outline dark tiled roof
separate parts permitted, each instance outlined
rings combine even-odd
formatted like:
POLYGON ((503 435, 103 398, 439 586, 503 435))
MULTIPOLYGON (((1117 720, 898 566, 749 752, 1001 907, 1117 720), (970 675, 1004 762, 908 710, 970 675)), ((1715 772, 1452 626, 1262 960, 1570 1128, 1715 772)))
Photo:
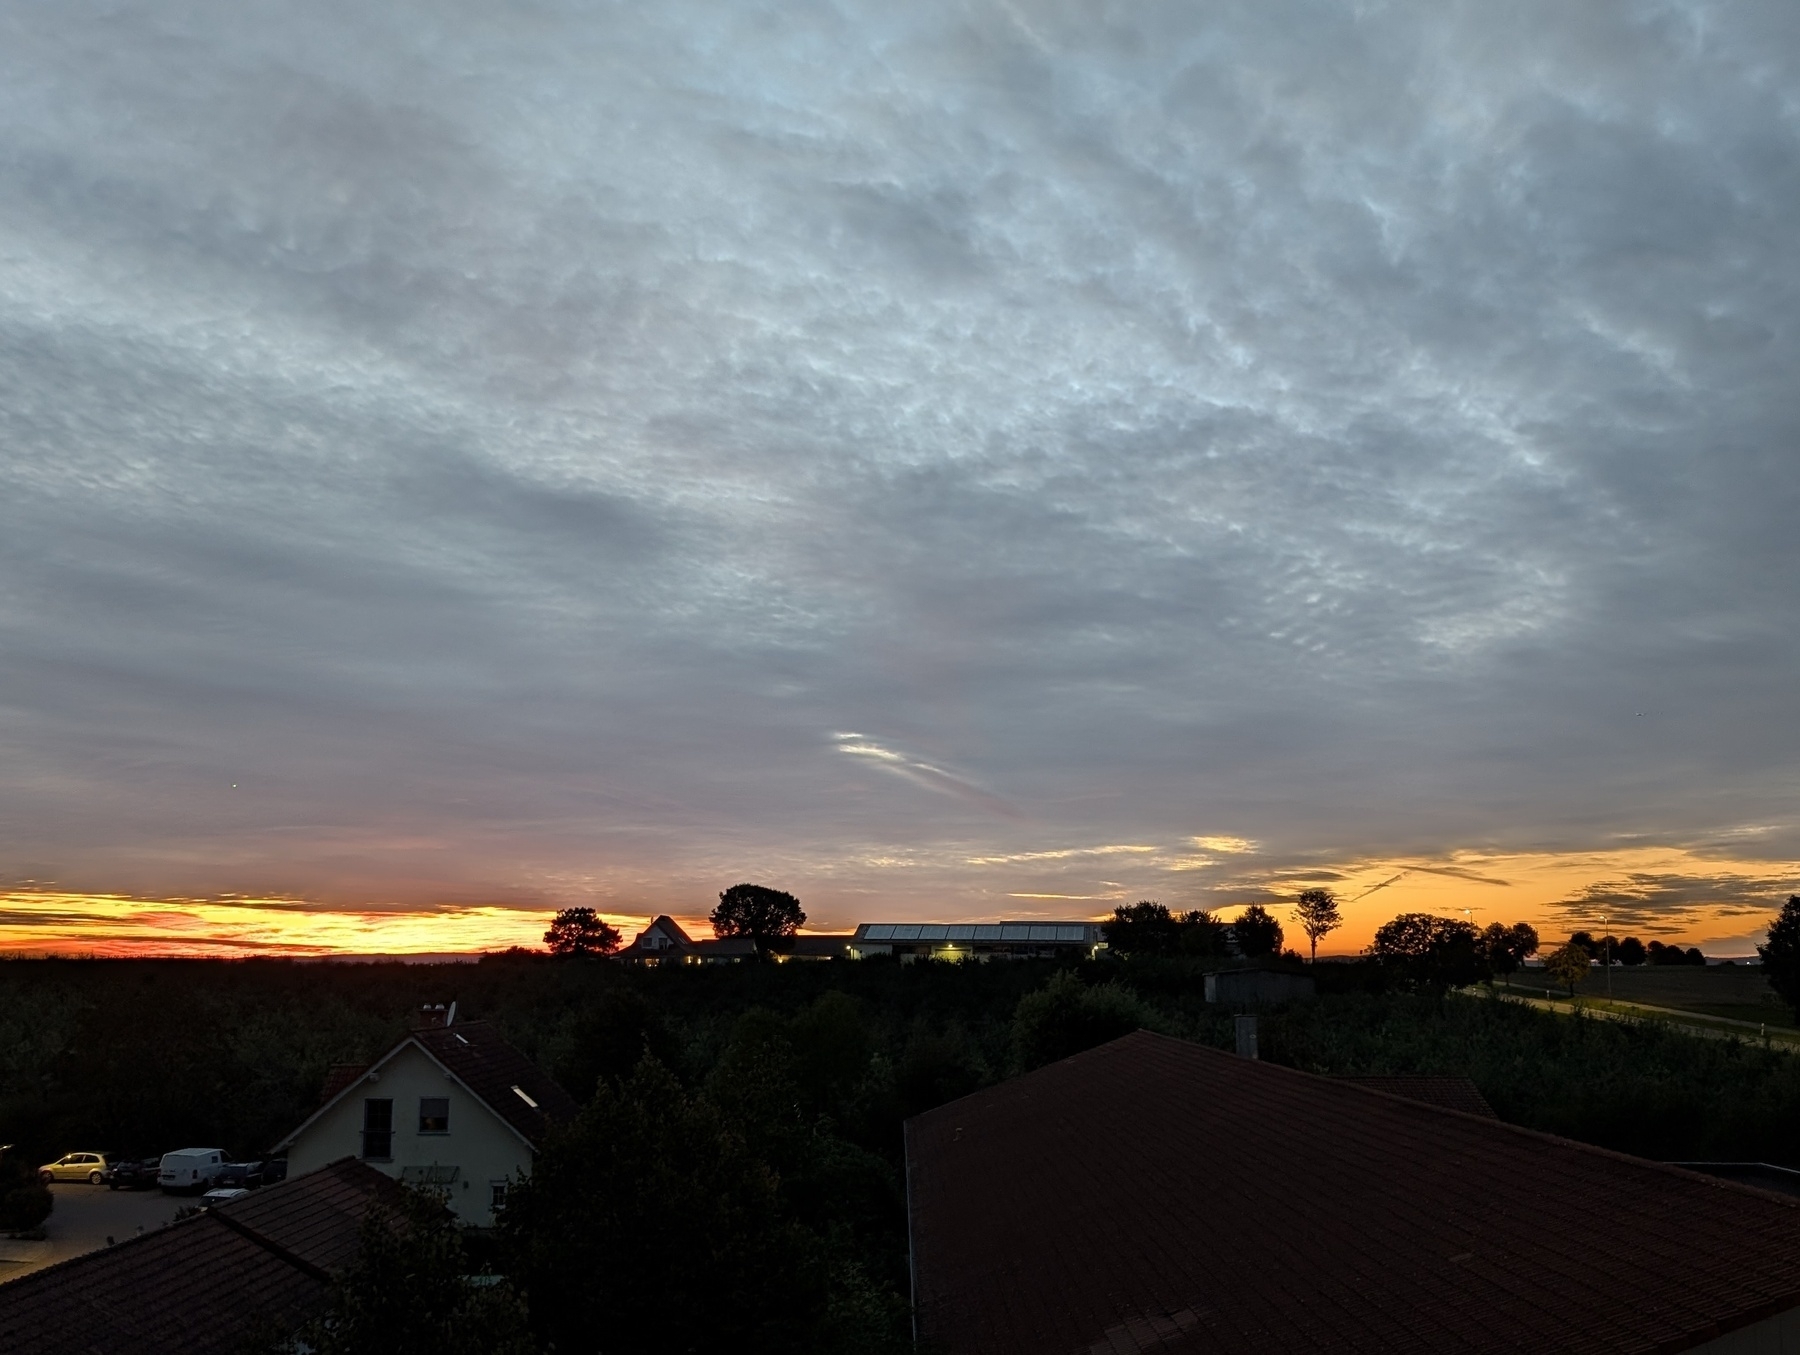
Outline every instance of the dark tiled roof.
POLYGON ((358 1161, 346 1159, 298 1178, 272 1186, 216 1208, 215 1212, 231 1226, 254 1233, 259 1239, 282 1250, 298 1264, 333 1273, 348 1263, 356 1250, 358 1227, 372 1200, 397 1209, 402 1189, 391 1177, 358 1161))
POLYGON ((926 1113, 906 1124, 908 1185, 921 1336, 949 1355, 1080 1355, 1154 1350, 1159 1355, 1273 1355, 1294 1352, 1560 1352, 1564 1355, 1664 1355, 1800 1304, 1800 1202, 1489 1120, 1141 1032, 926 1113))
POLYGON ((355 1082, 367 1069, 367 1063, 337 1063, 330 1066, 320 1099, 322 1104, 331 1100, 341 1091, 355 1082))
POLYGON ((412 1032, 409 1038, 416 1040, 533 1146, 539 1146, 551 1124, 575 1118, 580 1109, 574 1100, 545 1073, 501 1037, 489 1023, 476 1021, 442 1028, 412 1032), (521 1089, 534 1105, 519 1095, 515 1088, 521 1089))
POLYGON ((355 1252, 362 1218, 372 1202, 392 1198, 399 1188, 389 1178, 359 1162, 345 1160, 164 1228, 44 1269, 0 1286, 0 1350, 49 1355, 219 1355, 242 1349, 253 1337, 299 1322, 325 1304, 330 1278, 355 1252))
POLYGON ((700 940, 692 943, 691 954, 711 959, 728 958, 748 958, 757 956, 759 952, 753 938, 746 936, 731 936, 720 938, 700 940))
POLYGON ((1404 1097, 1449 1109, 1492 1118, 1498 1117, 1472 1080, 1464 1076, 1438 1075, 1350 1075, 1336 1079, 1372 1090, 1404 1097))

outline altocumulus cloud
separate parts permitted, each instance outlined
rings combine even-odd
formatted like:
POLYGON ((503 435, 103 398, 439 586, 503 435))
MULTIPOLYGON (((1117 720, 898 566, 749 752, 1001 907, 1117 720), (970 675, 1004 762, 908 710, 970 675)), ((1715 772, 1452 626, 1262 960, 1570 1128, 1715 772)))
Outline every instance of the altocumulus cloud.
MULTIPOLYGON (((442 904, 677 906, 750 874, 798 887, 820 917, 1006 905, 1005 898, 1160 890, 1173 903, 1215 897, 1214 856, 1245 880, 1329 878, 1330 863, 1601 850, 1629 841, 1747 862, 1778 883, 1796 857, 1797 300, 1791 224, 1800 217, 1800 9, 1772 4, 916 3, 649 5, 24 0, 0 14, 0 866, 72 890, 442 904)), ((1649 913, 1675 886, 1624 882, 1649 913)))

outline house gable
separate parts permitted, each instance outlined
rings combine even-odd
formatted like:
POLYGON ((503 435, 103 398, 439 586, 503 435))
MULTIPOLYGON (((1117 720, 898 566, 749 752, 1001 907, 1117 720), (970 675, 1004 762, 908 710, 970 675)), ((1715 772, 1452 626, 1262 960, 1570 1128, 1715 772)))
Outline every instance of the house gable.
POLYGON ((468 1223, 488 1224, 508 1182, 529 1174, 536 1147, 553 1123, 571 1118, 579 1109, 561 1088, 485 1023, 473 1022, 460 1026, 411 1031, 367 1069, 337 1071, 324 1104, 277 1147, 287 1151, 292 1171, 303 1171, 343 1157, 357 1158, 391 1177, 446 1191, 451 1208, 468 1223))

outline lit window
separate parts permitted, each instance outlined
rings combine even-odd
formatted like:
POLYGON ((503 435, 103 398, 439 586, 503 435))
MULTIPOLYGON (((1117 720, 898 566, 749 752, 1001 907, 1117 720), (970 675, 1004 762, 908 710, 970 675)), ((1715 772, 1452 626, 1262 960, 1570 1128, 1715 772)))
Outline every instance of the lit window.
POLYGON ((534 1109, 537 1109, 539 1103, 528 1094, 519 1085, 515 1084, 510 1088, 525 1104, 534 1109))
POLYGON ((444 1097, 426 1098, 421 1097, 419 1103, 419 1122, 418 1133, 423 1134, 444 1134, 449 1132, 449 1099, 444 1097))

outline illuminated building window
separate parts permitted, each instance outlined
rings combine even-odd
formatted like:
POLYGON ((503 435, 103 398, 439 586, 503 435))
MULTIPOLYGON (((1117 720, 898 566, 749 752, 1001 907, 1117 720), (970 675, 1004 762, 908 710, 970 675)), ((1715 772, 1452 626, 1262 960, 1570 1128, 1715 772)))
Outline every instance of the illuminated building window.
POLYGON ((449 1132, 449 1098, 435 1097, 433 1098, 420 1098, 418 1133, 423 1134, 445 1134, 449 1132))

